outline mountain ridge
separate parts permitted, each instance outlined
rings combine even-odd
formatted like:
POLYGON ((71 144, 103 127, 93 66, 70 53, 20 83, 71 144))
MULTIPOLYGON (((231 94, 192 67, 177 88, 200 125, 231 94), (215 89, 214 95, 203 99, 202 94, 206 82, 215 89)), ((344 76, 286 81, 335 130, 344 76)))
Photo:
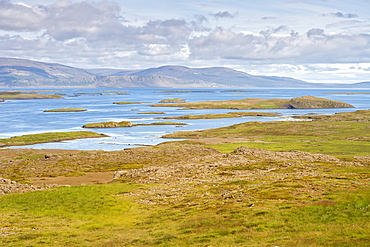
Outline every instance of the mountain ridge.
POLYGON ((55 63, 46 63, 23 59, 9 58, 0 58, 0 87, 23 87, 27 88, 46 87, 85 87, 96 88, 101 87, 124 88, 124 87, 133 88, 241 88, 332 88, 336 87, 349 88, 353 87, 358 88, 370 88, 370 82, 364 82, 353 84, 325 84, 311 83, 289 77, 269 76, 258 76, 239 71, 226 67, 218 67, 190 68, 185 66, 175 65, 166 65, 154 68, 140 69, 111 69, 107 68, 89 69, 77 68, 55 63))

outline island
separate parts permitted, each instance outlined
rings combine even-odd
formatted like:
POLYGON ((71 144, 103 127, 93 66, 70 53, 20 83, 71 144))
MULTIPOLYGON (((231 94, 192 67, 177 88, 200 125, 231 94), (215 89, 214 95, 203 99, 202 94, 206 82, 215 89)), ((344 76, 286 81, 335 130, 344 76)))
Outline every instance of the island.
POLYGON ((142 114, 144 115, 147 114, 167 114, 164 112, 143 112, 139 113, 136 114, 142 114))
POLYGON ((165 99, 160 101, 159 103, 185 103, 186 100, 184 99, 178 98, 175 98, 171 99, 165 99))
POLYGON ((15 146, 30 145, 43 143, 54 142, 61 142, 61 141, 78 139, 87 138, 93 138, 108 137, 107 135, 95 133, 96 132, 82 131, 77 131, 75 132, 57 132, 37 134, 25 135, 8 138, 0 139, 0 147, 15 146))
POLYGON ((302 109, 325 108, 353 108, 354 106, 343 102, 310 96, 304 96, 291 99, 268 99, 250 98, 238 100, 214 101, 192 102, 185 103, 165 104, 162 103, 150 105, 150 106, 155 107, 182 107, 185 109, 302 109))
POLYGON ((188 125, 184 123, 168 122, 156 122, 147 124, 143 123, 132 123, 128 121, 116 122, 110 121, 112 122, 93 123, 88 124, 81 126, 84 128, 113 128, 126 127, 143 126, 162 125, 188 125))
POLYGON ((56 109, 46 110, 43 112, 80 112, 87 111, 86 109, 82 108, 64 108, 60 109, 56 109))
POLYGON ((137 102, 123 101, 119 102, 113 102, 113 104, 137 104, 148 103, 146 102, 141 102, 143 101, 137 102))
POLYGON ((5 99, 9 100, 30 99, 62 99, 63 97, 59 96, 61 95, 49 94, 41 94, 34 92, 27 93, 25 92, 11 92, 5 91, 7 92, 0 92, 0 99, 5 100, 5 99))
POLYGON ((213 119, 232 118, 251 117, 276 117, 280 115, 280 114, 276 113, 272 113, 252 112, 230 112, 228 113, 212 114, 192 115, 188 115, 172 117, 164 117, 161 119, 186 119, 190 120, 203 119, 213 119))

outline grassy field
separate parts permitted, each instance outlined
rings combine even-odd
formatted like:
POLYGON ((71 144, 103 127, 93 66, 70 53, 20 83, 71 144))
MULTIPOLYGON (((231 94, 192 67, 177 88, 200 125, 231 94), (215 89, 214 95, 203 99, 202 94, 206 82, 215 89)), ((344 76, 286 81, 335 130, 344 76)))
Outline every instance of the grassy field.
POLYGON ((370 136, 369 132, 370 114, 369 110, 325 116, 309 115, 301 118, 312 121, 270 122, 256 122, 239 124, 223 128, 192 132, 181 132, 168 136, 189 139, 188 141, 164 143, 156 146, 111 152, 96 151, 48 150, 0 150, 0 176, 22 179, 28 176, 58 175, 68 172, 80 172, 126 170, 124 175, 108 184, 61 187, 40 191, 0 196, 0 245, 7 246, 226 246, 370 246, 370 136), (206 141, 213 140, 213 145, 206 141))

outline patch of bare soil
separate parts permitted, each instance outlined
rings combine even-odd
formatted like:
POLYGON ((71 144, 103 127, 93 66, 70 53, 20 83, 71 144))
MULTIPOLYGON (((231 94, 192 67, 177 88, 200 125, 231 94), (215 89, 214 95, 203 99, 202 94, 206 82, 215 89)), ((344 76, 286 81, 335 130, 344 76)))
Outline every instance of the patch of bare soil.
POLYGON ((101 184, 109 182, 113 179, 113 172, 96 172, 94 173, 87 173, 86 175, 74 177, 59 176, 55 177, 37 177, 27 178, 31 183, 35 185, 46 184, 67 185, 75 186, 78 185, 86 185, 101 184))

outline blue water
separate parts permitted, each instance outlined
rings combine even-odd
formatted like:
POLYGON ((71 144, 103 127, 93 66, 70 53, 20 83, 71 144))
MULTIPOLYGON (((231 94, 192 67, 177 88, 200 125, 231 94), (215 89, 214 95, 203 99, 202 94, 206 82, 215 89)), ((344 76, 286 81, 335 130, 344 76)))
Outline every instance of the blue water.
MULTIPOLYGON (((178 89, 171 89, 172 92, 162 92, 169 89, 128 89, 124 91, 120 89, 52 89, 54 92, 39 92, 49 94, 64 93, 63 99, 16 100, 10 100, 0 103, 0 115, 1 119, 0 138, 4 138, 37 133, 86 130, 109 135, 111 137, 103 138, 83 139, 68 141, 24 146, 20 148, 49 149, 103 150, 110 151, 119 150, 146 145, 154 145, 172 139, 164 139, 160 136, 178 131, 198 130, 222 127, 249 121, 273 121, 292 120, 291 116, 311 113, 320 114, 332 114, 340 112, 347 112, 357 110, 370 109, 370 94, 325 94, 325 92, 370 92, 370 90, 356 89, 252 89, 247 92, 232 92, 221 89, 211 89, 197 90, 191 89, 187 92, 174 92, 178 89), (133 123, 148 123, 166 121, 167 120, 155 119, 162 116, 178 116, 192 114, 227 113, 233 111, 221 109, 211 110, 183 110, 171 107, 151 107, 150 105, 169 98, 182 98, 189 102, 211 100, 228 100, 250 98, 283 98, 288 99, 308 95, 346 102, 352 104, 356 108, 326 109, 288 109, 266 110, 246 110, 244 111, 273 112, 281 113, 281 117, 248 117, 228 119, 202 120, 172 120, 170 121, 188 123, 184 126, 140 126, 128 128, 96 129, 82 129, 83 124, 113 121, 129 121, 133 123), (86 108, 87 112, 44 112, 44 110, 60 108, 86 108), (112 103, 118 101, 139 101, 146 102, 140 104, 118 105, 112 103), (139 112, 158 112, 158 111, 167 113, 163 115, 140 115, 139 112), (97 95, 93 93, 115 93, 113 92, 128 93, 128 95, 97 95)), ((9 89, 0 89, 0 91, 9 91, 9 89)))

